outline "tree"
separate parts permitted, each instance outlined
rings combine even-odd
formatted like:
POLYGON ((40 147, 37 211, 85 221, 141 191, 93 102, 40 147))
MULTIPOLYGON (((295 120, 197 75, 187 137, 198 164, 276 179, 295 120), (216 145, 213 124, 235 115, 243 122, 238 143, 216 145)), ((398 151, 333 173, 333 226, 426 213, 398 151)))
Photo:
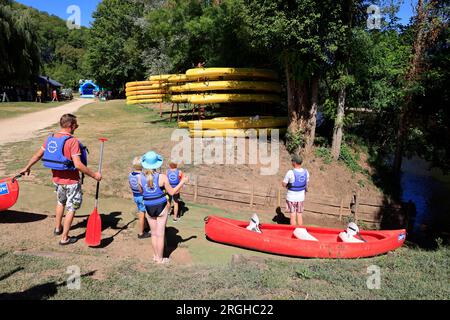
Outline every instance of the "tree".
POLYGON ((283 66, 287 83, 289 125, 288 130, 289 150, 297 154, 302 148, 306 153, 310 150, 314 142, 316 123, 316 116, 318 105, 318 95, 319 81, 333 59, 339 44, 345 37, 346 29, 342 21, 345 8, 340 2, 330 1, 316 1, 312 0, 302 1, 267 1, 245 0, 245 9, 243 13, 246 20, 247 32, 250 36, 252 45, 265 51, 277 58, 283 66))
POLYGON ((2 44, 0 48, 0 57, 1 61, 0 68, 0 85, 26 84, 30 84, 39 72, 40 62, 39 49, 36 44, 37 42, 37 36, 35 32, 35 26, 33 25, 29 15, 20 15, 13 9, 11 1, 0 0, 0 41, 2 44))
POLYGON ((125 0, 105 0, 100 3, 93 15, 94 20, 88 42, 87 60, 91 74, 99 84, 106 87, 123 88, 126 82, 131 80, 142 79, 144 76, 144 70, 141 55, 141 44, 139 40, 141 36, 141 29, 138 24, 139 20, 143 15, 143 4, 137 1, 125 0))
POLYGON ((404 88, 403 86, 404 97, 401 106, 399 118, 396 149, 395 150, 393 167, 394 173, 398 175, 401 171, 402 160, 404 153, 404 146, 408 131, 409 125, 409 114, 414 93, 420 90, 420 78, 425 69, 424 60, 427 49, 432 46, 444 24, 439 18, 437 9, 439 9, 438 2, 433 0, 418 0, 416 8, 416 14, 413 25, 414 31, 414 40, 408 68, 404 76, 404 88))

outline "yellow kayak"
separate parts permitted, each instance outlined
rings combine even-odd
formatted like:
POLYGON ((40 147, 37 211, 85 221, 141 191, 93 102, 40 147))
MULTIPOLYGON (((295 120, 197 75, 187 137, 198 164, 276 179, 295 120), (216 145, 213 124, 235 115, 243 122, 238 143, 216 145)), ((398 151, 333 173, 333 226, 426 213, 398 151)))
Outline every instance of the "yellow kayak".
POLYGON ((187 70, 186 75, 188 78, 195 79, 201 78, 208 79, 212 78, 217 79, 218 77, 222 77, 225 79, 228 77, 234 77, 264 79, 270 79, 274 80, 278 79, 277 74, 272 70, 265 69, 245 68, 196 68, 187 70))
POLYGON ((176 74, 162 74, 160 75, 153 75, 148 78, 148 80, 153 81, 160 81, 167 82, 168 79, 172 77, 179 76, 176 74))
POLYGON ((126 88, 126 92, 127 94, 130 93, 137 91, 150 90, 165 90, 165 85, 159 84, 152 84, 154 85, 139 86, 126 88))
POLYGON ((159 81, 136 81, 134 82, 130 82, 126 83, 126 88, 134 87, 139 86, 145 86, 149 85, 158 84, 161 82, 159 81))
POLYGON ((226 137, 256 137, 260 135, 265 133, 269 136, 271 135, 273 130, 278 130, 280 136, 284 135, 287 129, 283 128, 261 128, 259 129, 233 129, 211 130, 190 130, 189 134, 191 138, 203 138, 226 137))
POLYGON ((287 126, 288 122, 287 117, 281 117, 277 118, 264 118, 256 120, 246 119, 238 119, 216 120, 210 120, 188 121, 188 126, 190 130, 221 129, 239 129, 262 128, 275 128, 280 127, 287 126))
POLYGON ((162 94, 150 94, 152 95, 147 95, 129 96, 128 95, 127 100, 139 100, 156 99, 160 99, 164 97, 166 95, 162 94))
POLYGON ((163 102, 162 101, 162 99, 147 99, 143 100, 127 100, 127 105, 142 104, 159 103, 163 102))
POLYGON ((198 92, 211 91, 234 90, 264 91, 280 93, 281 91, 281 87, 279 83, 275 82, 267 82, 245 81, 209 81, 207 82, 195 82, 187 83, 183 85, 168 87, 169 91, 178 93, 183 92, 198 92))
POLYGON ((187 102, 194 104, 203 104, 226 103, 242 102, 269 103, 278 103, 282 100, 278 95, 270 94, 195 94, 182 96, 187 97, 187 102))
POLYGON ((179 121, 178 123, 178 127, 181 128, 189 128, 188 123, 185 121, 179 121))
MULTIPOLYGON (((248 116, 246 117, 220 117, 209 119, 209 121, 215 121, 234 120, 248 120, 252 117, 248 116)), ((181 128, 189 128, 189 126, 188 122, 191 122, 189 121, 179 121, 178 123, 178 127, 181 128)), ((271 116, 259 116, 260 119, 265 119, 269 118, 272 119, 275 117, 271 116)), ((194 122, 196 121, 191 121, 194 122)))
POLYGON ((182 83, 191 81, 190 78, 189 80, 185 74, 175 74, 177 75, 173 75, 168 78, 167 77, 167 82, 170 84, 182 83))
POLYGON ((171 95, 170 97, 170 101, 174 103, 185 103, 189 102, 188 99, 188 95, 171 95))
POLYGON ((127 92, 127 96, 136 96, 140 95, 157 94, 164 94, 165 92, 165 90, 157 89, 153 89, 155 90, 145 90, 133 91, 127 92))

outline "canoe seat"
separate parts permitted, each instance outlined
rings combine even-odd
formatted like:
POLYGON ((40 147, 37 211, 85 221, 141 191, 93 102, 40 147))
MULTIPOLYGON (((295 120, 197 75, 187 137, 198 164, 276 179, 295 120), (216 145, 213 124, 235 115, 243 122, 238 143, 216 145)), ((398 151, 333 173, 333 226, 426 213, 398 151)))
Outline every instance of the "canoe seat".
POLYGON ((293 233, 296 238, 302 240, 314 241, 318 241, 315 237, 308 233, 308 231, 304 228, 296 228, 293 233))
POLYGON ((362 243, 365 242, 361 240, 354 237, 355 236, 349 235, 349 234, 345 232, 341 232, 338 237, 343 241, 341 242, 352 243, 362 243))

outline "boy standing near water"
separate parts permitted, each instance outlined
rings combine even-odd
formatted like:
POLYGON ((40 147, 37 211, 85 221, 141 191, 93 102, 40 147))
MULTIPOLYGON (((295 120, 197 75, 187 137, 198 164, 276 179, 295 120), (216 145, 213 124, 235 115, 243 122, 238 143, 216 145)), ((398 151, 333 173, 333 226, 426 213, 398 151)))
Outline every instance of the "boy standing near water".
POLYGON ((146 208, 145 208, 143 196, 141 184, 141 175, 143 168, 141 162, 141 157, 135 157, 133 161, 132 166, 133 171, 129 175, 129 182, 130 188, 133 194, 133 198, 138 210, 139 230, 138 239, 143 239, 148 238, 152 235, 148 232, 145 232, 145 222, 146 208))
POLYGON ((307 185, 309 181, 309 173, 306 169, 302 168, 303 159, 299 155, 294 155, 292 158, 293 169, 288 171, 282 183, 282 185, 288 189, 286 199, 286 210, 290 215, 290 221, 291 225, 297 225, 301 226, 303 223, 302 215, 304 210, 305 193, 307 190, 307 185))

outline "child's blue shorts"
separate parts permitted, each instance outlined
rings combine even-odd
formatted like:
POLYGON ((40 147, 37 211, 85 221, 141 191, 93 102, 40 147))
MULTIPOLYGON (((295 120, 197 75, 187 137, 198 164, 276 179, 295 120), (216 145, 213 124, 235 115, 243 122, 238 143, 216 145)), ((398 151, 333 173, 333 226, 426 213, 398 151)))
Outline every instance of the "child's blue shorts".
POLYGON ((146 208, 144 204, 144 201, 143 196, 134 196, 134 200, 136 204, 139 211, 140 212, 146 212, 146 208))

